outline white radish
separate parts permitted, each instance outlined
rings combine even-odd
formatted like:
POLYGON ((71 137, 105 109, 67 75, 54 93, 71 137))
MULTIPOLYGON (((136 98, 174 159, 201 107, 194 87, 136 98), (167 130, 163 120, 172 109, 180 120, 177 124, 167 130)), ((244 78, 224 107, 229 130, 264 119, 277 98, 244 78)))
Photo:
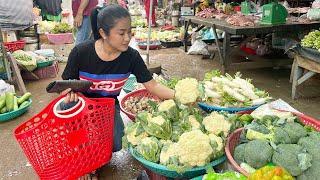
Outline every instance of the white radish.
POLYGON ((260 105, 266 103, 266 101, 270 98, 265 97, 267 98, 261 98, 253 100, 252 103, 253 107, 255 105, 260 105))
POLYGON ((218 93, 210 89, 206 88, 205 89, 205 93, 207 97, 214 98, 221 98, 221 95, 218 93))
POLYGON ((227 93, 231 96, 235 98, 237 100, 243 102, 245 101, 245 97, 233 89, 232 89, 229 87, 225 85, 223 87, 223 91, 227 93))

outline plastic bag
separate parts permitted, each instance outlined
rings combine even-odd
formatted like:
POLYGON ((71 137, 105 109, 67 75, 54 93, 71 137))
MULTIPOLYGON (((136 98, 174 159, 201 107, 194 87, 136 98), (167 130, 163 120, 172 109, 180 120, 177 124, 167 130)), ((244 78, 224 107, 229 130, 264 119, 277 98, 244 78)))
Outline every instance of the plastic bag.
POLYGON ((319 20, 320 20, 320 9, 310 9, 307 13, 307 18, 314 21, 319 20))
POLYGON ((195 41, 189 50, 187 54, 192 55, 209 55, 208 47, 206 43, 205 43, 201 40, 195 40, 195 41))
POLYGON ((0 79, 0 96, 5 93, 8 92, 10 92, 15 93, 15 89, 13 85, 7 84, 4 80, 0 79))
POLYGON ((27 70, 31 72, 32 71, 37 68, 37 61, 35 57, 30 56, 27 52, 21 50, 17 50, 19 51, 16 51, 12 54, 16 60, 18 64, 25 68, 27 70))
POLYGON ((320 1, 319 0, 315 0, 312 4, 312 8, 317 9, 319 9, 320 7, 320 1))

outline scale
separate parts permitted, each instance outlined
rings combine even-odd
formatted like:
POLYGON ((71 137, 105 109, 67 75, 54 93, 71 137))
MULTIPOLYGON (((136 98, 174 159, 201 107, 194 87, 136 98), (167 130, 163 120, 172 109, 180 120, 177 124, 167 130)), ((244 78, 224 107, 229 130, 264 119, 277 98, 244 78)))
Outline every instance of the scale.
POLYGON ((266 25, 275 25, 284 24, 286 23, 286 19, 288 15, 288 13, 285 7, 276 1, 271 2, 271 3, 263 5, 262 8, 263 9, 262 14, 261 22, 259 23, 266 25))

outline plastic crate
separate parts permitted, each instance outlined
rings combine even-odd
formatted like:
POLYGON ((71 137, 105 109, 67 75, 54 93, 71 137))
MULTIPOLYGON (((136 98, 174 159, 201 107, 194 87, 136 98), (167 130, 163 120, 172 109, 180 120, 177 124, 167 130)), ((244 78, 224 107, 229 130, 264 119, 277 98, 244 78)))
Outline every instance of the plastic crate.
POLYGON ((59 45, 60 44, 72 44, 74 41, 73 34, 71 33, 63 33, 59 34, 47 34, 47 37, 50 43, 59 45))
POLYGON ((52 65, 46 67, 40 68, 38 68, 32 72, 25 71, 24 70, 22 75, 23 79, 28 80, 36 80, 48 78, 53 78, 57 77, 59 71, 58 62, 54 61, 52 65))
POLYGON ((17 50, 21 50, 23 49, 25 45, 25 41, 23 40, 18 40, 20 41, 9 42, 5 42, 4 45, 7 51, 13 52, 17 50))

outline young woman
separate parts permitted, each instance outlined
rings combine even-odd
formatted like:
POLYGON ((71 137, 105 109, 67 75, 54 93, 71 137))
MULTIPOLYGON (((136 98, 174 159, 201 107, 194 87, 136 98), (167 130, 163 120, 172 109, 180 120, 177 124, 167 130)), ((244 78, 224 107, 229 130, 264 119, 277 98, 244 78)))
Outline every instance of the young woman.
MULTIPOLYGON (((124 125, 120 115, 120 109, 117 97, 130 74, 134 74, 136 77, 138 82, 143 84, 148 91, 163 99, 169 99, 174 97, 174 91, 156 82, 152 77, 139 53, 135 50, 128 46, 131 38, 131 20, 129 12, 119 5, 110 5, 100 10, 97 19, 97 25, 100 39, 96 40, 93 40, 77 45, 71 52, 65 69, 62 75, 62 79, 76 79, 92 81, 95 84, 84 95, 91 97, 110 97, 116 99, 114 127, 114 152, 121 150, 121 139, 124 134, 124 125)), ((76 101, 78 97, 76 94, 67 90, 63 93, 67 95, 65 100, 65 104, 76 101)))

